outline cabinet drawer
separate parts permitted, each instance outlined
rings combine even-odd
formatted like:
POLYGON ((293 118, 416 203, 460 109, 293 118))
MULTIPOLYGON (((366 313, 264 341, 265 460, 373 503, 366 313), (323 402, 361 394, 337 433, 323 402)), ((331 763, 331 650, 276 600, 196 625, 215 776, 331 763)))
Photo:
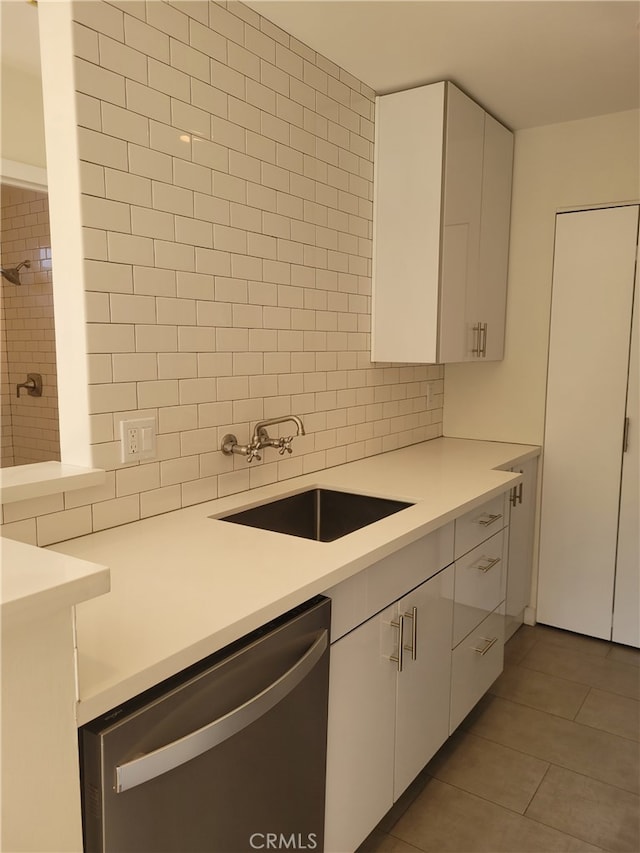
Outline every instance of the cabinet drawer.
POLYGON ((324 594, 332 599, 331 643, 333 643, 360 624, 453 562, 453 522, 427 535, 372 565, 348 579, 326 590, 324 594))
POLYGON ((450 733, 452 733, 500 674, 503 668, 504 634, 504 608, 502 604, 480 624, 477 629, 464 639, 452 652, 452 671, 450 717, 450 733))
POLYGON ((455 521, 455 555, 456 559, 471 550, 504 527, 507 522, 506 501, 508 493, 505 492, 471 511, 455 521))
POLYGON ((505 599, 506 579, 506 553, 507 529, 505 527, 486 541, 457 560, 455 564, 455 579, 453 633, 452 646, 454 647, 497 607, 505 599))

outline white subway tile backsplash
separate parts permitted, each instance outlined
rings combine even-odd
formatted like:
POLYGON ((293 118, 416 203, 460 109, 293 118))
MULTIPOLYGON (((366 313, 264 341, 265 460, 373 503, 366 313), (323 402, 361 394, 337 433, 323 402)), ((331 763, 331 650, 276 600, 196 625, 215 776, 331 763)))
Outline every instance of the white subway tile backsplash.
POLYGON ((152 196, 154 209, 176 214, 189 216, 193 215, 194 201, 194 193, 187 189, 158 181, 152 181, 152 196))
POLYGON ((224 36, 198 21, 191 19, 189 29, 189 42, 192 47, 221 62, 225 62, 227 53, 226 40, 224 36))
MULTIPOLYGON (((192 249, 189 250, 189 261, 188 266, 185 266, 184 255, 181 255, 178 246, 188 246, 213 247, 213 228, 211 223, 209 222, 187 217, 175 216, 176 252, 175 260, 182 259, 182 264, 176 269, 193 269, 195 256, 192 249)), ((159 265, 172 267, 171 259, 169 259, 169 263, 159 265)))
POLYGON ((92 531, 92 525, 91 506, 85 506, 53 513, 37 517, 36 524, 37 543, 40 547, 84 535, 92 531))
POLYGON ((112 354, 112 382, 123 382, 149 380, 154 380, 158 378, 157 360, 155 354, 151 353, 128 353, 124 354, 112 354))
POLYGON ((136 494, 158 488, 160 477, 160 467, 158 462, 143 463, 134 467, 124 468, 116 472, 116 496, 119 498, 124 496, 136 494))
MULTIPOLYGON (((78 135, 81 160, 93 460, 108 469, 108 487, 80 504, 34 509, 33 515, 91 510, 90 516, 64 516, 60 530, 100 529, 392 449, 442 434, 442 367, 378 367, 370 362, 371 261, 374 91, 237 0, 221 3, 203 0, 96 3, 74 5, 78 81, 78 135), (227 459, 218 449, 223 433, 232 430, 245 442, 255 420, 294 412, 304 416, 308 433, 288 460, 266 452, 263 463, 248 467, 244 459, 227 459), (158 418, 158 457, 153 463, 124 467, 119 458, 118 424, 124 412, 154 412, 158 418)), ((39 525, 39 539, 54 535, 51 521, 39 525)), ((31 516, 25 514, 6 523, 20 524, 31 516)))
MULTIPOLYGON (((176 272, 172 270, 160 269, 142 266, 133 266, 133 286, 134 292, 144 295, 163 296, 171 297, 176 295, 176 272)), ((134 214, 132 209, 132 219, 135 219, 134 214)))
POLYGON ((170 97, 163 90, 143 85, 135 81, 126 80, 126 108, 134 114, 138 114, 167 124, 170 120, 170 97))
POLYGON ((107 69, 78 57, 75 61, 75 78, 78 91, 110 103, 125 106, 125 80, 123 76, 107 69))
POLYGON ((153 249, 153 241, 148 238, 110 231, 107 234, 107 240, 108 260, 116 263, 153 265, 154 256, 153 249))
POLYGON ((133 522, 140 518, 140 497, 137 493, 129 496, 93 504, 92 508, 93 520, 93 530, 97 531, 122 524, 133 522))
POLYGON ((178 40, 172 38, 170 41, 170 62, 173 67, 185 73, 193 78, 199 79, 208 83, 210 79, 210 66, 209 57, 204 53, 178 40))
POLYGON ((207 327, 199 327, 187 326, 178 328, 178 348, 180 352, 190 352, 195 353, 199 352, 214 351, 216 348, 215 329, 207 327))
MULTIPOLYGON (((145 23, 146 11, 146 5, 144 11, 144 16, 141 21, 136 17, 132 17, 133 12, 124 16, 124 38, 126 44, 148 56, 164 62, 169 62, 170 58, 169 36, 158 29, 145 23)), ((127 12, 135 5, 125 0, 127 12)))
MULTIPOLYGON (((153 408, 173 406, 179 404, 178 384, 178 380, 174 379, 170 380, 145 381, 137 383, 137 397, 139 408, 153 408)), ((131 408, 126 406, 120 406, 119 409, 131 408)))
POLYGON ((191 102, 193 105, 206 110, 212 114, 223 118, 227 118, 228 112, 228 97, 227 93, 198 79, 191 78, 191 102))
POLYGON ((105 184, 107 197, 117 201, 146 206, 151 206, 151 181, 147 178, 108 168, 105 171, 105 184))
POLYGON ((172 511, 181 508, 181 496, 180 485, 177 485, 145 491, 140 494, 140 518, 146 518, 155 515, 172 511))
POLYGON ((158 151, 168 154, 174 157, 191 160, 192 143, 191 142, 191 135, 183 130, 156 121, 152 119, 150 122, 150 141, 151 147, 158 151))
POLYGON ((197 358, 195 353, 187 352, 175 353, 171 352, 159 353, 157 355, 157 379, 179 379, 191 377, 197 374, 197 358))
POLYGON ((173 127, 194 135, 205 138, 209 138, 211 126, 210 114, 204 110, 176 99, 172 97, 171 104, 171 123, 173 127))
POLYGON ((266 60, 271 63, 275 62, 275 41, 269 36, 264 34, 257 27, 251 26, 245 26, 244 45, 249 51, 266 60))
POLYGON ((99 38, 99 61, 102 67, 143 83, 147 83, 147 58, 146 54, 111 38, 101 34, 99 38))
POLYGON ((199 460, 197 455, 192 455, 181 458, 171 459, 161 462, 160 466, 161 486, 168 486, 192 480, 196 480, 199 475, 199 460))
POLYGON ((124 382, 116 383, 89 385, 89 414, 96 414, 133 409, 137 407, 139 396, 136 395, 136 382, 124 382))
POLYGON ((189 38, 189 26, 190 20, 188 16, 177 9, 165 3, 152 3, 147 3, 147 20, 150 25, 184 42, 188 42, 189 38))

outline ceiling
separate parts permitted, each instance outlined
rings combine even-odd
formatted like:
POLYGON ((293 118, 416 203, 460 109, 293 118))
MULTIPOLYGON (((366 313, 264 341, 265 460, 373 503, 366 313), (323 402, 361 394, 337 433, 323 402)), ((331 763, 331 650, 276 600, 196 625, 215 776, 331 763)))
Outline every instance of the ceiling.
POLYGON ((408 0, 252 0, 248 5, 382 94, 444 79, 452 80, 513 130, 640 107, 640 77, 639 38, 640 3, 605 0, 408 0))
MULTIPOLYGON (((443 79, 452 80, 513 130, 640 107, 640 2, 624 0, 251 0, 250 6, 381 94, 443 79)), ((1 47, 2 63, 12 65, 28 73, 39 74, 37 7, 26 0, 0 0, 1 47)))

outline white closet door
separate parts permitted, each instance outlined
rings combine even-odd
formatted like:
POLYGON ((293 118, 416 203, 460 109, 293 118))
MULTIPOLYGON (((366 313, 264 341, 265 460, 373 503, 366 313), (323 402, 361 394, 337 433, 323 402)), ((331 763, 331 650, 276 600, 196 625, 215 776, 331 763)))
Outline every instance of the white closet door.
POLYGON ((640 512, 639 490, 640 470, 640 372, 639 368, 640 354, 640 290, 636 273, 636 287, 634 301, 634 313, 630 360, 627 405, 627 417, 629 421, 626 446, 623 461, 618 544, 616 572, 612 641, 640 647, 640 512))
POLYGON ((610 640, 611 634, 622 456, 638 215, 638 206, 628 206, 557 215, 552 301, 541 520, 539 586, 537 618, 540 622, 610 640))

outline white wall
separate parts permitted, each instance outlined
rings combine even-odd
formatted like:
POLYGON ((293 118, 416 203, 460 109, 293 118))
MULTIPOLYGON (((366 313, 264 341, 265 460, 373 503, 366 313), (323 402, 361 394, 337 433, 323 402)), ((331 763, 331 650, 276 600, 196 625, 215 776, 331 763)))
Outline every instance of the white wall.
POLYGON ((541 444, 543 436, 555 217, 559 209, 637 200, 640 195, 639 139, 640 111, 634 110, 516 132, 505 358, 501 363, 447 365, 445 371, 446 400, 444 410, 444 434, 450 436, 541 444))
MULTIPOLYGON (((640 109, 582 120, 528 129, 516 133, 505 349, 504 361, 494 363, 447 365, 445 371, 444 434, 448 436, 538 444, 543 444, 555 223, 555 215, 558 210, 637 200, 640 196, 640 109)), ((532 602, 535 607, 537 595, 538 527, 537 521, 533 560, 532 602)), ((540 483, 538 479, 537 514, 539 519, 540 483)), ((599 402, 594 399, 594 414, 599 402)))
POLYGON ((1 130, 0 147, 2 159, 15 161, 42 168, 46 167, 42 88, 40 79, 11 66, 3 64, 1 76, 1 130))

